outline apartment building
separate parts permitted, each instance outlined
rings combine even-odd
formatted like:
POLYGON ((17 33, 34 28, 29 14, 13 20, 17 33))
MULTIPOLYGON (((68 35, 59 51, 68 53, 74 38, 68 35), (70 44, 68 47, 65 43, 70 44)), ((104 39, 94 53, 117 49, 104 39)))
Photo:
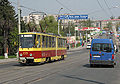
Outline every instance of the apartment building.
POLYGON ((100 27, 102 29, 107 26, 108 23, 112 23, 112 25, 116 25, 116 24, 120 23, 120 19, 110 19, 108 20, 100 20, 94 21, 93 25, 96 27, 100 27))

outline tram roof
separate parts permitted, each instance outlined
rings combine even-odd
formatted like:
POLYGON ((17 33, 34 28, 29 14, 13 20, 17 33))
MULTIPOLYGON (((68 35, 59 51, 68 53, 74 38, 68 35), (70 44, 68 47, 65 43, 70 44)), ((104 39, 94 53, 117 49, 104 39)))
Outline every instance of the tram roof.
POLYGON ((65 38, 65 37, 55 34, 51 33, 47 33, 35 32, 24 32, 19 34, 38 34, 42 35, 55 36, 65 38))

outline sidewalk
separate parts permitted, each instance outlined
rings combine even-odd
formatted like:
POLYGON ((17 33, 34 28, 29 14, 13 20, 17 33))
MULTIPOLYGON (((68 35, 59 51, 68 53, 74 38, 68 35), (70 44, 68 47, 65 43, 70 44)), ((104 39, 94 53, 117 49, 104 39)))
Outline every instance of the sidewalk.
POLYGON ((73 48, 69 48, 71 49, 67 50, 68 52, 74 50, 79 50, 87 47, 87 46, 86 42, 82 48, 82 45, 76 48, 75 47, 73 48))
POLYGON ((85 46, 82 47, 82 46, 75 48, 70 48, 68 51, 67 49, 68 53, 70 51, 79 50, 85 48, 86 48, 86 44, 85 46))
POLYGON ((13 62, 17 61, 17 58, 10 58, 6 59, 0 59, 0 64, 8 63, 9 62, 13 62))

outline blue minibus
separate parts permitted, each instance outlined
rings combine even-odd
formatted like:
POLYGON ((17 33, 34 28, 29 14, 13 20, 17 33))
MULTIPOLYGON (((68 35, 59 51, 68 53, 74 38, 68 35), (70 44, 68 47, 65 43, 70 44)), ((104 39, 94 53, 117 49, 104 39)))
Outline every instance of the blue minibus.
POLYGON ((90 56, 90 65, 91 67, 98 64, 101 65, 110 65, 114 67, 115 62, 114 51, 114 45, 112 39, 93 39, 91 43, 90 56))

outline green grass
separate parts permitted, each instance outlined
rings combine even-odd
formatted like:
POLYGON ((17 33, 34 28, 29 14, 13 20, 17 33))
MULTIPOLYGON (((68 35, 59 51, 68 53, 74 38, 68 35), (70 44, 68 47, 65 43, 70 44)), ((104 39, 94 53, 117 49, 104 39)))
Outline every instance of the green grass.
POLYGON ((16 58, 16 56, 8 56, 8 58, 16 58))
MULTIPOLYGON (((16 56, 8 56, 8 58, 16 58, 16 56)), ((0 56, 0 59, 5 59, 5 57, 4 56, 0 56)))
POLYGON ((0 59, 4 59, 4 56, 0 56, 0 59))

